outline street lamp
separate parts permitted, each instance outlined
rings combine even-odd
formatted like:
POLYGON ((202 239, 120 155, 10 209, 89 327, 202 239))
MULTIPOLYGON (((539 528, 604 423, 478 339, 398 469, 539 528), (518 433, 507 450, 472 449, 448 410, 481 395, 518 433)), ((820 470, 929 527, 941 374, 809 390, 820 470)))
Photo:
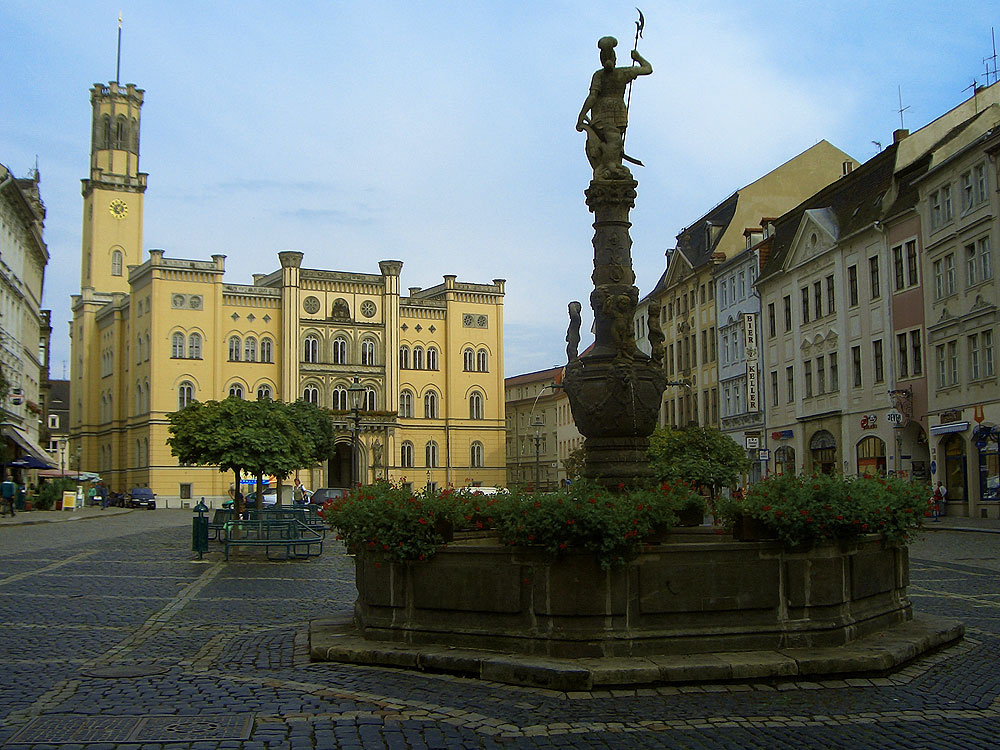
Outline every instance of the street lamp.
POLYGON ((540 429, 544 424, 544 420, 541 415, 533 417, 530 425, 535 428, 534 440, 535 448, 535 491, 540 491, 540 452, 541 436, 540 429))
POLYGON ((352 465, 351 477, 352 481, 352 487, 359 485, 360 481, 359 438, 360 428, 360 411, 363 397, 365 393, 365 389, 360 383, 358 377, 354 377, 353 381, 348 390, 353 416, 352 465))

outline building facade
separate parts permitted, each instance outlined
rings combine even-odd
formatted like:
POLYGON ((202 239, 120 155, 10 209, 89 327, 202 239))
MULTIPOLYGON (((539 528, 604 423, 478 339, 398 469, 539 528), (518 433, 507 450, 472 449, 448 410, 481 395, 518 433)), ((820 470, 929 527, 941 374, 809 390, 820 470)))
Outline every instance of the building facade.
POLYGON ((73 297, 71 340, 70 455, 79 455, 80 469, 99 472, 115 491, 146 484, 165 500, 225 496, 233 478, 212 467, 179 466, 167 446, 168 415, 195 400, 239 398, 305 399, 329 410, 337 430, 337 446, 326 462, 298 473, 308 487, 350 485, 356 427, 360 476, 366 481, 383 478, 419 486, 495 485, 504 479, 503 324, 504 279, 485 284, 461 282, 449 274, 435 287, 400 292, 401 260, 380 261, 378 274, 304 268, 302 252, 278 252, 278 269, 254 275, 252 285, 224 282, 226 256, 214 255, 208 260, 175 259, 154 248, 142 259, 142 214, 147 175, 139 170, 139 129, 143 90, 111 83, 91 89, 93 118, 90 178, 83 180, 84 207, 80 294, 73 297), (356 424, 348 399, 348 389, 356 379, 366 391, 356 424))
POLYGON ((43 236, 45 208, 40 196, 40 177, 36 168, 28 178, 18 178, 0 164, 0 363, 8 388, 3 406, 2 436, 9 461, 26 455, 51 463, 51 458, 40 444, 43 438, 48 360, 49 312, 41 309, 44 275, 49 256, 43 236))

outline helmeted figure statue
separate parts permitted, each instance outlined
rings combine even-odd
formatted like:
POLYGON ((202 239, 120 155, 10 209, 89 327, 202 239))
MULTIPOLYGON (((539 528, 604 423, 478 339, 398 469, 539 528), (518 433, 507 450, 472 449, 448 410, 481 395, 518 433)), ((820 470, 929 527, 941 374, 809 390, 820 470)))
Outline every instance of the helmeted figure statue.
POLYGON ((602 68, 593 75, 589 93, 579 115, 576 129, 587 134, 586 153, 594 172, 595 179, 627 179, 632 175, 622 163, 623 159, 633 161, 624 154, 624 136, 628 123, 628 115, 625 99, 625 88, 638 76, 652 73, 652 66, 633 48, 630 57, 640 65, 629 67, 615 67, 616 57, 614 49, 618 42, 615 38, 608 36, 600 39, 598 43, 602 68))

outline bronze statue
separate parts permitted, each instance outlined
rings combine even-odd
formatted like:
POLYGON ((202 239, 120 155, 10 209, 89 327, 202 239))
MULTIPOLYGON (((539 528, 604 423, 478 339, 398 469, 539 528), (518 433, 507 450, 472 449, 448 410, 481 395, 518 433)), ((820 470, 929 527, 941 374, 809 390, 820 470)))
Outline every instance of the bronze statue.
POLYGON ((614 48, 618 41, 612 37, 602 37, 598 43, 602 68, 593 75, 590 90, 579 115, 576 130, 587 133, 586 152, 593 169, 595 179, 626 179, 631 176, 629 170, 621 164, 623 159, 636 163, 640 163, 624 154, 624 135, 628 122, 628 114, 625 98, 626 87, 638 76, 652 74, 652 66, 634 48, 631 52, 631 58, 640 65, 629 67, 615 67, 616 59, 614 48))
POLYGON ((572 362, 578 358, 578 349, 580 340, 581 318, 582 304, 578 301, 571 301, 568 306, 568 311, 570 319, 570 324, 568 328, 566 337, 567 345, 567 357, 569 362, 572 362))
POLYGON ((650 360, 659 365, 662 364, 664 355, 664 341, 665 337, 660 326, 661 307, 659 303, 651 301, 648 306, 647 337, 651 350, 650 360))

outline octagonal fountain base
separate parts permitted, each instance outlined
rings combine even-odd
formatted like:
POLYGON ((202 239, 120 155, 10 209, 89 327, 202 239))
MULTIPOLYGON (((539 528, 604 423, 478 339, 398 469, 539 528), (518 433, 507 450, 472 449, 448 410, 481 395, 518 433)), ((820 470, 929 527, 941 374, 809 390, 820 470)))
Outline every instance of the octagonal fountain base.
POLYGON ((565 690, 590 689, 595 685, 622 685, 887 672, 925 652, 962 638, 962 623, 936 618, 914 620, 906 591, 908 580, 907 548, 885 545, 874 535, 851 543, 791 552, 775 542, 735 542, 702 528, 672 535, 665 544, 646 546, 634 562, 605 572, 589 554, 569 553, 556 560, 539 549, 504 547, 489 539, 455 540, 426 563, 390 563, 366 552, 356 555, 357 599, 353 621, 314 621, 311 634, 311 658, 463 673, 514 684, 537 685, 565 690))

